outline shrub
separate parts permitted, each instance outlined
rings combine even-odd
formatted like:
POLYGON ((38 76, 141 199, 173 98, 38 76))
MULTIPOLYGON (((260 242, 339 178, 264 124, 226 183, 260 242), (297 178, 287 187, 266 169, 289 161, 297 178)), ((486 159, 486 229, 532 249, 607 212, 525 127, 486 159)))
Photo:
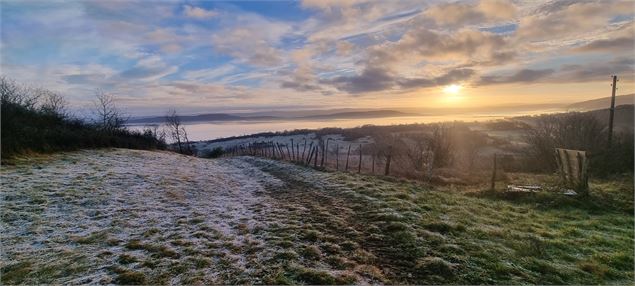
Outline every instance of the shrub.
POLYGON ((151 130, 147 129, 143 132, 127 130, 119 125, 115 128, 105 128, 101 125, 88 123, 66 114, 63 98, 52 92, 40 89, 34 89, 21 86, 10 80, 0 76, 1 128, 1 149, 3 161, 21 153, 34 152, 50 152, 72 150, 83 148, 116 147, 138 149, 164 149, 166 145, 164 140, 151 130))
POLYGON ((223 155, 224 153, 224 151, 222 147, 217 147, 213 149, 205 152, 204 152, 202 156, 204 158, 217 158, 223 155))

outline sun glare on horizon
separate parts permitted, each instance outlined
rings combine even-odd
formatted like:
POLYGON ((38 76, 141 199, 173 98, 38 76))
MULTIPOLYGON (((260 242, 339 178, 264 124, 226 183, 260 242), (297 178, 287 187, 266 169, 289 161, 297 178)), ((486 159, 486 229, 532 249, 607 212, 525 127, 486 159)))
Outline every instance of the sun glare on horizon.
POLYGON ((443 87, 443 92, 450 95, 458 95, 461 90, 463 87, 459 84, 453 84, 443 87))

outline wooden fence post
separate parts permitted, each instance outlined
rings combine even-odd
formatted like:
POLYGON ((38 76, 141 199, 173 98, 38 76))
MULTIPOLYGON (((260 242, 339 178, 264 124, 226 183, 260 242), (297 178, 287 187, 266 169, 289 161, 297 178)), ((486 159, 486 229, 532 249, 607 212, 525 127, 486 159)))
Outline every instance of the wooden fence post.
MULTIPOLYGON (((294 141, 293 139, 289 139, 291 140, 291 157, 292 159, 290 160, 295 161, 296 159, 294 149, 294 141)), ((287 147, 288 149, 288 146, 287 147)))
POLYGON ((339 144, 336 144, 336 170, 340 171, 339 170, 339 144))
POLYGON ((349 144, 346 160, 345 171, 348 171, 349 161, 350 152, 351 148, 351 145, 349 144))
POLYGON ((375 163, 376 153, 373 153, 372 156, 372 174, 375 174, 375 163))
POLYGON ((495 153, 493 157, 493 170, 492 174, 490 190, 494 191, 495 189, 495 184, 497 172, 497 154, 495 153))
POLYGON ((316 154, 315 152, 314 163, 314 168, 317 168, 317 159, 319 155, 319 146, 318 147, 316 144, 315 149, 316 154))
POLYGON ((324 159, 322 164, 323 168, 325 163, 326 164, 328 165, 328 159, 327 155, 329 151, 328 144, 331 139, 332 138, 327 138, 325 150, 324 155, 324 159), (323 162, 325 161, 326 163, 323 162))
MULTIPOLYGON (((314 152, 313 143, 315 142, 311 141, 309 145, 309 155, 312 156, 314 152)), ((311 158, 309 158, 307 164, 310 164, 311 158)))
POLYGON ((311 143, 309 149, 309 153, 307 155, 307 162, 306 160, 305 165, 310 165, 311 160, 313 155, 314 155, 314 149, 312 145, 313 145, 311 141, 311 143))
POLYGON ((305 158, 305 154, 307 142, 306 137, 304 140, 304 143, 302 155, 302 159, 304 162, 305 158))
POLYGON ((389 146, 389 151, 387 156, 385 170, 384 175, 388 176, 390 173, 390 168, 392 153, 392 145, 389 146))
POLYGON ((362 146, 360 143, 359 148, 359 157, 358 170, 358 174, 361 173, 362 159, 362 146))

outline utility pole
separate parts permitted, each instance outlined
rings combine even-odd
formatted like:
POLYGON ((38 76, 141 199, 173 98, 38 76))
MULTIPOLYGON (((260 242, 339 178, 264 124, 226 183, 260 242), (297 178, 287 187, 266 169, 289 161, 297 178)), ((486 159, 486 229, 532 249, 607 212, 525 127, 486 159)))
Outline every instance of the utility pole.
POLYGON ((615 108, 616 85, 617 81, 617 76, 613 74, 612 79, 612 93, 610 111, 609 125, 608 134, 608 147, 610 148, 612 144, 613 131, 613 127, 615 108))

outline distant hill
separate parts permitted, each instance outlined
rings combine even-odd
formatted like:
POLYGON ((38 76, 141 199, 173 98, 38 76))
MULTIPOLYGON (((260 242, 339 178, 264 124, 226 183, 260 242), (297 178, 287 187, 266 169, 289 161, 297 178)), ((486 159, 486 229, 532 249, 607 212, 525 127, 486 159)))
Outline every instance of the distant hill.
POLYGON ((413 113, 409 113, 391 110, 378 110, 374 111, 366 111, 344 112, 330 114, 318 115, 299 117, 299 119, 347 119, 370 118, 395 117, 410 116, 418 116, 421 114, 413 113))
MULTIPOLYGON (((421 114, 403 112, 391 110, 374 110, 370 111, 355 111, 320 114, 305 116, 301 116, 301 113, 297 113, 292 117, 283 117, 267 115, 261 115, 264 113, 252 113, 230 114, 218 113, 194 115, 184 115, 180 116, 182 123, 203 122, 243 121, 262 121, 285 120, 325 119, 346 119, 369 118, 395 117, 404 116, 416 116, 421 114)), ((165 116, 156 116, 154 117, 132 118, 126 123, 131 124, 159 124, 165 122, 165 116)))
MULTIPOLYGON (((635 105, 630 104, 628 105, 621 105, 617 106, 615 110, 614 125, 616 130, 628 130, 633 131, 634 126, 635 114, 635 105)), ((598 110, 588 111, 588 113, 592 114, 599 120, 604 123, 608 125, 609 113, 610 113, 608 108, 598 110)))
MULTIPOLYGON (((568 106, 567 105, 567 109, 571 111, 588 111, 592 110, 605 109, 610 107, 611 97, 602 98, 575 103, 568 106)), ((631 105, 635 103, 635 94, 628 94, 624 95, 616 96, 615 106, 624 105, 631 105)))
MULTIPOLYGON (((181 122, 185 123, 190 122, 203 122, 226 121, 234 121, 257 120, 268 120, 277 119, 277 117, 267 116, 239 116, 230 114, 215 113, 211 114, 189 115, 180 116, 181 122)), ((155 116, 157 117, 134 118, 127 121, 128 124, 150 124, 165 123, 165 116, 155 116)))

